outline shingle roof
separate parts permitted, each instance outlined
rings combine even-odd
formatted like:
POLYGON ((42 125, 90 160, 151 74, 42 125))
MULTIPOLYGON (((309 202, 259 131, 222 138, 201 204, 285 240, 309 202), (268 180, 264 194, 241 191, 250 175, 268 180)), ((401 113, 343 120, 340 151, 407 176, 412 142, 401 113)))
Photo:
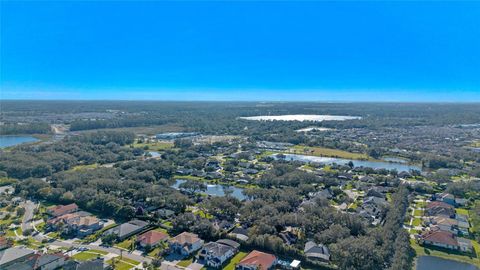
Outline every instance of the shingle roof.
POLYGON ((251 252, 244 258, 238 263, 239 265, 254 266, 258 267, 259 270, 268 270, 273 264, 276 260, 276 257, 273 255, 255 250, 251 252))
POLYGON ((329 260, 330 256, 328 248, 324 245, 320 244, 317 244, 312 241, 310 241, 306 243, 304 248, 304 252, 307 257, 321 258, 322 259, 329 260))
POLYGON ((206 244, 205 244, 203 248, 203 250, 208 251, 206 252, 216 257, 220 257, 222 256, 229 251, 234 249, 233 247, 219 243, 215 242, 210 242, 206 244))
POLYGON ((26 256, 31 254, 32 256, 34 254, 34 250, 24 248, 20 248, 12 247, 14 248, 10 248, 0 251, 0 266, 1 266, 19 258, 26 256))
POLYGON ((173 243, 177 243, 182 245, 187 244, 192 244, 200 240, 202 240, 197 236, 199 235, 187 232, 182 232, 182 233, 178 235, 171 239, 172 244, 173 243))
POLYGON ((424 240, 436 243, 446 244, 454 246, 458 246, 458 242, 454 237, 453 233, 445 231, 439 230, 435 230, 437 231, 431 231, 424 234, 420 237, 424 240))
POLYGON ((158 231, 154 231, 152 230, 138 236, 137 241, 143 242, 144 244, 153 245, 169 237, 168 236, 168 235, 164 233, 158 231))

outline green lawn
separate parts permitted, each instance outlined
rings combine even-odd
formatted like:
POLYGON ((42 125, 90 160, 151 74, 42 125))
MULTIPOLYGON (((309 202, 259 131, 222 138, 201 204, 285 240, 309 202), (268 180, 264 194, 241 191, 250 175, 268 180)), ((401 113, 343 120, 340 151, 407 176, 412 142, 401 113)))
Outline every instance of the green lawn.
MULTIPOLYGON (((470 255, 470 256, 456 252, 451 251, 444 249, 439 249, 431 247, 425 247, 421 246, 412 239, 410 241, 412 247, 415 251, 417 257, 422 256, 427 256, 427 255, 439 257, 446 259, 449 259, 463 262, 475 265, 480 267, 480 259, 475 255, 470 255)), ((478 247, 478 243, 473 245, 476 249, 478 247)))
POLYGON ((412 224, 412 226, 420 226, 422 222, 423 221, 419 218, 414 218, 412 224))
POLYGON ((457 214, 464 215, 468 216, 469 214, 467 209, 457 208, 456 211, 457 214))
POLYGON ((417 209, 415 210, 414 211, 414 216, 423 216, 424 215, 424 211, 422 210, 417 209))
POLYGON ((87 252, 102 254, 103 255, 109 254, 108 253, 108 252, 100 250, 92 249, 87 252))
MULTIPOLYGON (((116 259, 115 257, 115 270, 128 270, 133 268, 135 267, 121 260, 117 257, 116 259)), ((113 259, 109 260, 106 262, 110 265, 112 265, 113 259)))
POLYGON ((336 149, 333 149, 321 147, 313 147, 298 145, 297 145, 290 149, 295 153, 299 154, 303 154, 317 156, 322 156, 342 158, 350 159, 365 160, 375 160, 366 154, 360 153, 354 153, 336 149))
POLYGON ((226 270, 234 270, 237 263, 244 258, 247 254, 246 252, 240 252, 234 256, 230 261, 223 269, 226 270))
POLYGON ((132 244, 134 241, 134 239, 130 238, 128 239, 127 239, 122 242, 115 244, 115 246, 125 249, 130 250, 132 248, 132 244))
POLYGON ((186 259, 181 261, 176 265, 186 267, 190 265, 193 262, 193 258, 188 258, 190 259, 186 259))
POLYGON ((94 259, 98 257, 100 255, 93 253, 89 253, 88 251, 84 251, 76 254, 72 256, 75 260, 84 261, 86 261, 94 259))

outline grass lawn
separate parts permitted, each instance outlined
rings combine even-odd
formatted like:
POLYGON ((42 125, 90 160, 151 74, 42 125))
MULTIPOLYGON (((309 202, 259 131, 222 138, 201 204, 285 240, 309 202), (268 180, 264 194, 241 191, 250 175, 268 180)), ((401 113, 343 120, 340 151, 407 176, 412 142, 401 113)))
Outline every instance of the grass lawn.
MULTIPOLYGON (((454 260, 471 264, 478 266, 480 266, 480 259, 474 255, 469 255, 471 256, 466 255, 456 252, 450 251, 443 249, 432 248, 428 248, 421 246, 412 239, 410 241, 412 247, 415 251, 417 257, 420 256, 428 256, 428 255, 432 256, 441 257, 441 258, 454 260)), ((473 246, 477 248, 479 244, 473 246)))
POLYGON ((190 259, 186 259, 181 261, 176 265, 186 267, 190 265, 193 262, 193 258, 188 258, 190 259))
POLYGON ((92 249, 87 252, 102 254, 103 255, 107 255, 108 253, 108 252, 100 250, 92 249))
POLYGON ((79 165, 75 166, 68 171, 77 171, 82 170, 93 169, 98 168, 98 164, 96 163, 92 164, 86 165, 79 165))
POLYGON ((423 221, 419 218, 414 218, 412 224, 412 226, 420 226, 422 222, 423 221))
POLYGON ((131 264, 138 265, 140 262, 124 257, 121 259, 121 260, 125 262, 127 262, 131 264))
POLYGON ((245 252, 240 252, 234 256, 230 261, 223 269, 226 270, 233 270, 235 269, 235 265, 247 255, 247 253, 245 252))
POLYGON ((469 214, 467 209, 457 208, 456 211, 457 214, 464 215, 468 216, 469 214))
POLYGON ((133 239, 127 239, 122 242, 115 244, 115 246, 125 249, 130 250, 132 247, 133 239))
POLYGON ((161 250, 162 252, 162 248, 160 247, 156 247, 156 248, 149 252, 148 255, 148 256, 152 257, 156 257, 161 250))
MULTIPOLYGON (((115 258, 115 270, 128 270, 133 268, 135 267, 127 263, 122 261, 118 258, 115 258)), ((109 260, 106 262, 110 265, 112 265, 113 259, 109 260)))
POLYGON ((290 149, 295 153, 298 154, 312 155, 315 156, 320 156, 333 157, 349 159, 366 160, 374 160, 366 154, 360 153, 354 153, 336 149, 333 149, 321 147, 311 147, 307 146, 297 145, 290 149))
POLYGON ((76 254, 72 256, 75 259, 81 261, 86 261, 94 259, 98 257, 99 255, 95 253, 92 253, 85 251, 76 254))
POLYGON ((159 227, 157 228, 155 228, 154 231, 156 231, 164 233, 168 235, 169 235, 167 230, 163 228, 159 227))
POLYGON ((423 216, 424 215, 424 211, 423 210, 415 209, 414 212, 414 216, 423 216))

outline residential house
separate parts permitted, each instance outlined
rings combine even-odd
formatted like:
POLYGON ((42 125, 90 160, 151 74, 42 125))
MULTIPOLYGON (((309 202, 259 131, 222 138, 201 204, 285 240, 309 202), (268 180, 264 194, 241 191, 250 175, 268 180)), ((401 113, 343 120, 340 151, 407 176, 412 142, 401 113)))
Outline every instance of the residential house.
POLYGON ((419 236, 419 243, 422 244, 435 246, 452 250, 457 250, 467 252, 472 252, 473 250, 470 240, 461 237, 457 237, 452 233, 448 231, 445 231, 438 229, 434 230, 431 230, 419 236))
POLYGON ((231 258, 236 254, 238 250, 239 244, 234 241, 229 240, 225 239, 225 241, 210 242, 204 245, 200 252, 198 256, 200 260, 205 261, 206 265, 215 268, 220 268, 225 262, 231 258))
POLYGON ((83 262, 79 262, 74 269, 77 270, 99 270, 110 269, 110 266, 109 266, 105 263, 103 258, 99 258, 92 260, 83 262))
POLYGON ((246 229, 241 227, 237 227, 235 228, 228 234, 234 237, 239 240, 246 241, 249 239, 248 233, 248 229, 246 229))
POLYGON ((106 235, 113 234, 117 236, 119 240, 123 240, 135 234, 140 232, 145 229, 148 225, 148 223, 143 221, 137 220, 132 220, 128 222, 127 222, 115 227, 105 231, 104 235, 106 235))
POLYGON ((171 210, 167 209, 160 209, 155 213, 159 216, 158 217, 165 219, 168 219, 174 216, 175 216, 175 212, 171 210))
POLYGON ((0 236, 0 250, 1 250, 5 249, 9 247, 9 242, 7 238, 2 236, 0 236))
POLYGON ((320 244, 316 244, 316 243, 312 241, 308 241, 305 245, 304 249, 304 253, 307 258, 317 260, 325 261, 329 261, 330 259, 330 254, 328 248, 324 245, 320 244))
POLYGON ((51 206, 47 208, 47 213, 52 216, 55 217, 61 216, 69 213, 73 213, 77 211, 78 211, 78 206, 74 203, 67 205, 61 205, 51 206))
POLYGON ((277 258, 273 255, 255 250, 251 252, 245 257, 237 264, 235 269, 238 270, 269 270, 273 269, 276 264, 277 260, 277 258))
POLYGON ((448 217, 454 217, 455 215, 455 208, 451 205, 441 201, 433 201, 428 204, 426 208, 426 214, 430 216, 438 216, 440 215, 448 217))
POLYGON ((0 251, 0 269, 4 269, 12 265, 19 263, 24 262, 31 258, 35 253, 35 251, 30 249, 24 248, 11 247, 0 251))
POLYGON ((440 201, 451 205, 453 206, 457 205, 455 203, 455 199, 454 195, 447 193, 438 193, 434 195, 434 199, 437 201, 440 201))
POLYGON ((84 217, 81 217, 75 220, 70 224, 69 224, 76 233, 78 237, 83 237, 89 235, 102 228, 104 224, 101 224, 99 219, 93 216, 88 216, 84 217))
POLYGON ((200 249, 203 245, 204 241, 197 236, 199 235, 187 232, 184 232, 170 239, 169 244, 170 242, 170 251, 178 253, 187 256, 200 249))
POLYGON ((143 248, 150 247, 155 247, 159 245, 162 242, 168 239, 168 235, 162 232, 153 230, 144 233, 138 236, 137 237, 136 241, 138 245, 139 245, 143 248))
POLYGON ((66 262, 66 256, 60 253, 61 254, 37 254, 35 257, 35 261, 34 268, 32 269, 39 270, 53 270, 58 269, 64 266, 66 262))

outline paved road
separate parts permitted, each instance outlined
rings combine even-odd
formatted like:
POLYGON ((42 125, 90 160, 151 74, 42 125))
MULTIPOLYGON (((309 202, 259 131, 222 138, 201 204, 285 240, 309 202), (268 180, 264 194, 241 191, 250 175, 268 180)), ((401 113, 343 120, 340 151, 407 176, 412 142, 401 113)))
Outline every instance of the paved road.
POLYGON ((34 210, 38 207, 38 205, 29 200, 26 200, 21 206, 25 209, 25 213, 23 217, 21 227, 23 232, 24 231, 32 228, 31 226, 31 222, 33 218, 34 214, 34 210))

